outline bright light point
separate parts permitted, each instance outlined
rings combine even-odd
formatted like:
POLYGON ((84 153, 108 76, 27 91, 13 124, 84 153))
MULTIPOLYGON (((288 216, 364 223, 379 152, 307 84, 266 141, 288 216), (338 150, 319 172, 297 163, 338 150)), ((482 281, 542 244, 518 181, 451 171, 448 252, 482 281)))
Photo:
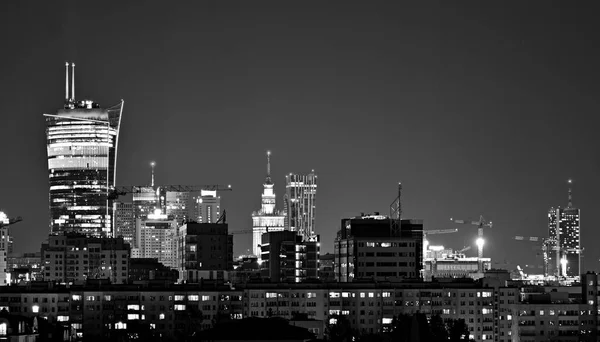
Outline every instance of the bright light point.
POLYGON ((231 185, 228 185, 228 188, 231 188, 231 185))
POLYGON ((483 247, 485 242, 483 238, 477 238, 476 243, 476 245, 480 248, 482 248, 483 247))
POLYGON ((267 151, 267 155, 271 155, 271 151, 267 151))
POLYGON ((153 168, 155 165, 156 165, 154 161, 153 161, 150 163, 153 168))
POLYGON ((572 184, 572 179, 568 179, 568 183, 571 184, 572 184))
POLYGON ((561 261, 560 261, 562 265, 566 265, 568 263, 567 259, 561 259, 561 261))

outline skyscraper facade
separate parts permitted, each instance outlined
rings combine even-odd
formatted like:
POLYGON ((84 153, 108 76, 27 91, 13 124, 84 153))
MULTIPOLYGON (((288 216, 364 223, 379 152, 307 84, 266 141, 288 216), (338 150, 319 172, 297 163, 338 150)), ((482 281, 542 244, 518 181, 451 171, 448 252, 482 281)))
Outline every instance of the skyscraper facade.
POLYGON ((198 223, 215 223, 219 218, 221 213, 220 208, 220 196, 218 196, 216 191, 202 190, 198 195, 193 197, 193 208, 194 212, 193 217, 198 223))
POLYGON ((135 209, 133 203, 118 202, 114 202, 114 223, 115 237, 123 238, 125 242, 130 244, 131 248, 137 246, 136 237, 136 230, 135 209))
MULTIPOLYGON (((68 65, 67 63, 65 105, 55 114, 45 114, 47 127, 46 128, 49 180, 50 230, 54 235, 66 232, 75 232, 97 237, 112 236, 112 218, 113 204, 109 196, 110 188, 115 185, 118 138, 123 106, 123 102, 107 109, 102 108, 92 101, 76 101, 74 89, 69 94, 68 75, 68 65)), ((74 77, 74 64, 72 73, 74 77)))
POLYGON ((282 231, 284 230, 285 222, 285 216, 281 212, 276 210, 276 196, 274 192, 274 183, 272 182, 270 170, 270 152, 267 153, 267 175, 265 180, 261 201, 261 210, 252 213, 253 231, 252 248, 253 254, 260 258, 261 254, 262 234, 267 232, 282 231))
POLYGON ((289 174, 286 178, 286 194, 284 199, 285 225, 287 230, 296 231, 298 235, 303 236, 305 240, 314 239, 316 235, 315 226, 316 195, 317 189, 317 177, 313 171, 307 175, 299 174, 289 174))
POLYGON ((553 275, 572 277, 580 277, 581 267, 581 252, 580 219, 580 209, 573 207, 571 189, 569 189, 569 200, 567 208, 558 207, 549 209, 548 216, 550 244, 548 259, 549 273, 553 275))

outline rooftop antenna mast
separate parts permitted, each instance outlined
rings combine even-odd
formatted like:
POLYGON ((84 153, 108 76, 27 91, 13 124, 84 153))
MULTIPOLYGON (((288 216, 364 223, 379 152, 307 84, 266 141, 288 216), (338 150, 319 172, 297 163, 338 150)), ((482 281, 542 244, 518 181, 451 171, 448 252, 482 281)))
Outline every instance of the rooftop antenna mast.
POLYGON ((269 151, 267 151, 267 183, 271 184, 271 173, 270 158, 271 152, 269 151))
POLYGON ((75 102, 75 63, 71 63, 72 69, 72 75, 71 73, 72 79, 72 87, 71 85, 72 91, 72 101, 75 102))
POLYGON ((573 182, 572 183, 572 179, 569 179, 568 182, 569 186, 568 193, 568 208, 571 208, 572 206, 572 190, 571 186, 573 182))
POLYGON ((65 64, 65 102, 68 102, 69 100, 69 76, 68 78, 69 70, 69 64, 67 61, 65 64))

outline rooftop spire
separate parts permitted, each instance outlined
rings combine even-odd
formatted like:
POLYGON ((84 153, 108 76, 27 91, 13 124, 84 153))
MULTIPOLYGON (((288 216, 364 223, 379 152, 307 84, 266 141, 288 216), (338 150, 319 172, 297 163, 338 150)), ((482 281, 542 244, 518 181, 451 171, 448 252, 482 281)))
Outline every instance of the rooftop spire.
POLYGON ((151 186, 154 187, 154 173, 155 163, 153 160, 150 165, 151 165, 151 186))
POLYGON ((69 64, 67 61, 65 64, 65 102, 68 102, 69 100, 69 80, 68 76, 69 74, 68 70, 69 68, 69 64))
POLYGON ((272 184, 271 175, 270 158, 271 152, 269 151, 267 151, 267 171, 266 184, 272 184))
POLYGON ((571 208, 572 206, 572 191, 571 184, 572 186, 572 181, 570 178, 568 181, 569 186, 568 193, 568 208, 571 208))
POLYGON ((75 102, 75 63, 71 63, 72 69, 71 78, 72 76, 72 83, 71 87, 72 95, 72 101, 75 102))

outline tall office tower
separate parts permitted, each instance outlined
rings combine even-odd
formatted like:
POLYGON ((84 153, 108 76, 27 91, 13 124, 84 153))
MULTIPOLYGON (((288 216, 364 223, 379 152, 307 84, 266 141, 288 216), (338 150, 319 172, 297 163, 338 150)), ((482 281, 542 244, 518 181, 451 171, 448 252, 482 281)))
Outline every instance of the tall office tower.
POLYGON ((136 218, 143 218, 150 214, 153 214, 156 209, 160 208, 159 199, 159 191, 152 186, 145 186, 143 187, 139 187, 133 194, 134 214, 136 218))
MULTIPOLYGON (((570 277, 579 277, 581 266, 581 248, 580 225, 580 209, 573 207, 572 202, 572 192, 569 186, 568 198, 568 204, 566 208, 558 207, 549 209, 548 215, 549 231, 549 238, 556 240, 550 242, 548 258, 549 274, 570 277), (557 246, 557 242, 559 248, 552 248, 557 246)), ((569 185, 573 182, 569 180, 569 185)))
POLYGON ((130 244, 132 249, 137 246, 136 239, 136 231, 135 210, 134 203, 116 202, 114 204, 114 221, 115 237, 120 237, 124 239, 124 241, 130 244))
POLYGON ((254 255, 258 256, 260 261, 261 252, 262 236, 268 230, 269 232, 278 231, 283 231, 285 223, 285 216, 280 212, 276 210, 276 196, 274 192, 274 183, 272 182, 270 168, 270 152, 267 152, 267 174, 262 195, 261 208, 260 210, 252 213, 253 230, 252 249, 254 255))
POLYGON ((315 228, 316 195, 317 189, 317 177, 312 170, 308 175, 294 174, 289 174, 286 178, 286 194, 284 200, 284 209, 286 217, 285 225, 287 230, 295 231, 306 240, 314 240, 316 235, 315 228))
POLYGON ((0 286, 5 286, 10 283, 9 270, 7 259, 9 246, 11 240, 10 238, 9 229, 8 224, 9 226, 10 221, 6 214, 0 211, 0 286))
POLYGON ((195 220, 199 223, 215 223, 219 219, 220 215, 220 196, 218 196, 216 191, 202 190, 199 195, 193 197, 193 209, 194 211, 193 216, 195 220))
POLYGON ((189 208, 188 203, 190 199, 190 192, 178 192, 168 191, 165 195, 165 211, 168 216, 176 221, 180 227, 189 217, 189 208))
POLYGON ((110 187, 115 185, 119 130, 123 107, 123 101, 116 105, 107 109, 100 108, 98 104, 88 100, 82 101, 75 101, 74 76, 74 63, 71 72, 73 84, 70 94, 68 78, 69 64, 66 64, 66 75, 65 106, 55 114, 45 114, 47 127, 47 144, 49 179, 50 231, 54 235, 66 232, 76 232, 92 236, 103 237, 112 235, 112 201, 109 197, 110 187))

